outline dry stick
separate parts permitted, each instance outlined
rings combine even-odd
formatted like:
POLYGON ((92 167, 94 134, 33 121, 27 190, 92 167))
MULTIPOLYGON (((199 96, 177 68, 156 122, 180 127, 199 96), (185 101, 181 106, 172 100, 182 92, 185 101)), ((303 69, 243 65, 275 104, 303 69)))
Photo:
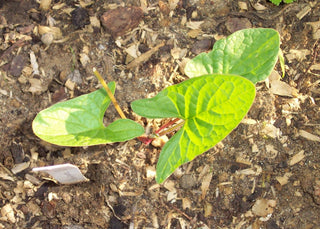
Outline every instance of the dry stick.
POLYGON ((106 91, 108 95, 122 119, 126 119, 126 117, 123 112, 122 110, 118 104, 114 96, 106 83, 100 74, 96 69, 97 68, 93 68, 93 72, 100 82, 106 91))

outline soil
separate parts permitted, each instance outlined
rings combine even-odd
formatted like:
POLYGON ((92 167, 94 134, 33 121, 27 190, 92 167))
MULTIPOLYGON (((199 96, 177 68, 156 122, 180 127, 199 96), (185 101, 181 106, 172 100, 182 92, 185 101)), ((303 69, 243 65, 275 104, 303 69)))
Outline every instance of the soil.
MULTIPOLYGON (((40 5, 34 0, 10 1, 0 1, 0 163, 0 205, 1 209, 0 228, 228 228, 320 228, 320 86, 319 25, 320 5, 318 1, 299 0, 291 4, 274 5, 267 1, 207 1, 164 0, 92 1, 52 1, 48 8, 42 0, 40 5), (57 102, 69 99, 95 90, 100 86, 92 71, 93 66, 104 74, 106 81, 116 81, 116 98, 128 117, 144 125, 158 126, 167 120, 146 120, 133 113, 129 105, 134 100, 153 96, 166 87, 186 80, 182 65, 185 59, 191 58, 204 51, 209 51, 215 41, 240 29, 257 27, 274 28, 281 34, 281 46, 285 59, 286 74, 281 80, 289 90, 284 93, 270 89, 267 82, 257 83, 257 97, 248 115, 230 135, 210 150, 188 163, 183 165, 161 185, 155 182, 154 171, 161 148, 144 144, 135 139, 122 143, 85 147, 61 147, 44 142, 33 134, 31 126, 34 118, 38 112, 57 102), (90 181, 71 185, 61 185, 47 175, 31 172, 32 167, 69 163, 77 166, 90 181), (103 14, 120 6, 124 8, 139 7, 120 15, 103 17, 113 21, 107 29, 99 24, 103 14), (127 67, 132 61, 163 42, 148 56, 127 67), (33 53, 36 61, 30 60, 33 53), (35 72, 36 63, 40 71, 35 72)), ((106 124, 119 118, 114 106, 110 106, 105 116, 106 124)), ((282 74, 278 63, 274 71, 282 74)))

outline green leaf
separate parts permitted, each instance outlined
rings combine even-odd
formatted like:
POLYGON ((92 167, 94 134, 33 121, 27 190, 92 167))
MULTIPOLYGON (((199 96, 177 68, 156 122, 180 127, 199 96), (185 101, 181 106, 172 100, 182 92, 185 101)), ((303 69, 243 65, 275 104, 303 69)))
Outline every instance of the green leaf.
POLYGON ((282 0, 270 0, 272 3, 278 6, 280 5, 278 4, 280 4, 282 0))
MULTIPOLYGON (((110 103, 110 100, 105 90, 103 88, 94 92, 77 97, 67 101, 58 103, 40 112, 33 121, 32 127, 35 134, 40 138, 51 143, 64 146, 85 146, 125 141, 141 135, 144 131, 143 127, 131 120, 125 119, 118 120, 105 127, 103 124, 103 117, 106 110, 110 103)), ((111 81, 108 85, 114 94, 115 88, 115 83, 111 81)))
POLYGON ((131 105, 134 112, 144 117, 151 118, 177 117, 185 120, 183 127, 166 143, 161 152, 157 166, 157 173, 156 178, 157 182, 162 183, 176 168, 208 150, 224 138, 239 124, 250 108, 255 96, 255 86, 248 80, 240 76, 225 74, 213 74, 194 78, 173 86, 166 88, 153 98, 134 101, 131 105), (170 112, 166 112, 166 107, 170 107, 170 112), (158 101, 165 101, 164 105, 158 101), (149 111, 148 106, 153 108, 149 111))
POLYGON ((248 79, 254 83, 264 80, 269 76, 277 61, 280 47, 280 40, 278 32, 272 29, 259 28, 257 29, 247 29, 238 31, 234 33, 226 38, 219 40, 215 43, 211 52, 207 53, 201 53, 186 64, 185 71, 186 75, 191 78, 207 74, 217 73, 224 74, 234 74, 242 76, 248 79))
MULTIPOLYGON (((272 3, 278 6, 279 6, 279 4, 283 1, 281 0, 270 0, 272 3)), ((295 1, 296 0, 283 0, 284 3, 291 3, 295 1)))
POLYGON ((284 0, 285 3, 291 3, 297 0, 284 0))

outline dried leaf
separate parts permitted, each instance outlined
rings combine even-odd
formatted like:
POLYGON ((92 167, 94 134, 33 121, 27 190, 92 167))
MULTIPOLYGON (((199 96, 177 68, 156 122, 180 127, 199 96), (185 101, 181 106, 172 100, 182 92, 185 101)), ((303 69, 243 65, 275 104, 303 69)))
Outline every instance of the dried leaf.
POLYGON ((288 84, 282 81, 271 81, 271 87, 270 92, 277 95, 291 97, 296 97, 298 94, 298 90, 292 87, 288 84))
POLYGON ((300 62, 301 62, 306 59, 307 59, 307 56, 311 54, 311 51, 307 49, 295 50, 297 49, 291 49, 288 54, 285 55, 288 60, 289 64, 290 63, 294 60, 296 60, 300 62))
POLYGON ((39 25, 38 27, 38 31, 39 35, 41 35, 42 37, 43 34, 50 33, 53 35, 55 40, 61 39, 62 37, 62 33, 59 27, 53 27, 43 26, 39 25))

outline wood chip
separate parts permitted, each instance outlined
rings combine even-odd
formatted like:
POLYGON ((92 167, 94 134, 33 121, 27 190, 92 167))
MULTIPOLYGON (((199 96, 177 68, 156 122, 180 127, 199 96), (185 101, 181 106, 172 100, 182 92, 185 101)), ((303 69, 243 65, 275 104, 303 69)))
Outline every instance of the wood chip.
POLYGON ((258 11, 262 11, 267 9, 267 7, 263 5, 258 2, 252 5, 254 9, 258 11))
POLYGON ((155 178, 156 174, 156 168, 153 166, 147 166, 146 169, 146 176, 148 180, 153 180, 151 179, 155 178))
POLYGON ((213 209, 213 208, 212 204, 211 204, 207 202, 206 202, 204 206, 204 215, 206 218, 212 215, 213 209))
POLYGON ((9 203, 5 205, 1 208, 1 214, 3 218, 11 223, 15 223, 16 221, 16 220, 15 216, 14 211, 11 204, 9 203))
POLYGON ((202 200, 206 198, 205 197, 209 188, 211 180, 212 180, 213 174, 214 173, 207 173, 209 174, 205 175, 202 181, 201 185, 201 189, 202 193, 201 198, 202 200))
POLYGON ((190 21, 186 23, 186 27, 192 29, 192 30, 196 30, 200 29, 201 24, 205 23, 203 22, 205 21, 190 21))
POLYGON ((316 64, 315 64, 310 67, 310 70, 320 70, 320 63, 316 64))
POLYGON ((306 24, 311 26, 313 31, 313 39, 317 40, 318 39, 320 38, 320 21, 315 21, 317 22, 307 22, 306 24))
POLYGON ((163 185, 164 185, 164 187, 168 190, 173 192, 176 191, 175 184, 176 183, 171 180, 166 180, 163 185))
POLYGON ((91 16, 93 17, 90 17, 90 23, 93 27, 100 28, 101 26, 100 20, 95 16, 91 16))
POLYGON ((296 14, 297 18, 300 20, 306 16, 311 10, 311 7, 308 5, 305 7, 300 11, 296 14))
POLYGON ((239 0, 238 5, 241 11, 247 11, 248 9, 247 3, 242 1, 240 1, 239 0))
POLYGON ((289 179, 293 174, 289 172, 286 173, 282 176, 277 176, 276 179, 280 184, 282 186, 288 183, 289 179))
POLYGON ((262 199, 258 199, 255 203, 252 208, 252 211, 255 215, 265 217, 269 214, 273 213, 274 209, 273 209, 276 205, 276 201, 274 200, 262 199))
POLYGON ((186 210, 187 208, 191 210, 192 203, 190 199, 186 197, 182 198, 182 206, 183 210, 186 210))
POLYGON ((22 162, 24 163, 15 164, 15 165, 11 170, 13 174, 16 174, 25 170, 28 168, 29 168, 30 162, 22 162))
POLYGON ((300 136, 309 140, 314 141, 320 142, 320 137, 316 135, 314 135, 308 132, 303 130, 299 130, 299 136, 300 136))
POLYGON ((274 139, 275 138, 279 138, 280 134, 280 129, 275 127, 274 125, 270 124, 266 124, 262 130, 262 134, 274 139))
POLYGON ((42 10, 46 11, 50 9, 50 7, 52 0, 40 0, 40 2, 39 9, 42 10))
POLYGON ((305 156, 304 154, 304 150, 301 150, 301 151, 293 156, 290 160, 288 164, 291 166, 295 165, 296 164, 302 160, 303 160, 305 156))

